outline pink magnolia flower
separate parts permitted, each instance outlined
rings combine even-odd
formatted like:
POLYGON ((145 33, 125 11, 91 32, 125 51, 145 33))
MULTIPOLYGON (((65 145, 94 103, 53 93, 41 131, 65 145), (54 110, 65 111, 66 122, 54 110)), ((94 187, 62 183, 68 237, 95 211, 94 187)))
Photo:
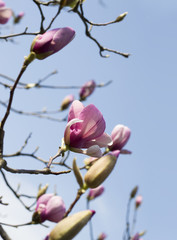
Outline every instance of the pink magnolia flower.
POLYGON ((37 212, 38 217, 39 215, 40 221, 38 222, 43 222, 46 220, 47 220, 58 223, 63 217, 65 213, 65 205, 61 197, 60 196, 56 196, 53 194, 43 194, 37 201, 37 205, 35 211, 35 216, 37 212))
POLYGON ((60 109, 63 110, 67 109, 69 106, 74 100, 74 96, 71 94, 69 95, 67 95, 62 101, 60 109))
MULTIPOLYGON (((4 7, 0 7, 0 24, 6 24, 8 22, 12 15, 12 10, 9 8, 4 7)), ((3 3, 1 3, 0 2, 1 6, 3 6, 3 3)))
POLYGON ((140 195, 138 195, 135 200, 135 203, 137 209, 142 203, 143 199, 144 198, 140 195))
POLYGON ((72 104, 69 111, 68 120, 64 135, 64 141, 66 146, 72 151, 73 151, 86 154, 93 157, 101 157, 102 154, 100 148, 105 147, 106 147, 112 142, 111 137, 104 132, 106 126, 105 121, 100 111, 92 104, 91 104, 86 107, 84 107, 82 103, 80 101, 76 100, 72 103, 72 104), (82 150, 82 148, 88 149, 86 151, 82 150))
POLYGON ((79 92, 80 100, 84 100, 93 93, 94 89, 95 91, 96 84, 94 80, 89 80, 91 81, 86 82, 82 87, 79 92))
POLYGON ((129 128, 123 125, 119 124, 115 126, 111 134, 112 140, 113 141, 112 145, 109 146, 109 149, 112 151, 117 150, 121 150, 127 142, 129 140, 131 132, 129 128))
POLYGON ((89 190, 89 195, 88 193, 87 199, 90 200, 94 199, 99 196, 101 196, 104 191, 104 187, 101 185, 96 188, 95 188, 89 190))
POLYGON ((137 233, 130 239, 133 240, 142 240, 144 239, 140 238, 142 236, 138 233, 137 233))
POLYGON ((40 34, 35 37, 32 43, 31 48, 31 52, 33 52, 37 55, 35 57, 40 60, 44 59, 49 56, 57 52, 67 45, 73 39, 75 35, 75 31, 71 28, 69 27, 65 27, 63 28, 59 28, 48 31, 43 34, 40 34))

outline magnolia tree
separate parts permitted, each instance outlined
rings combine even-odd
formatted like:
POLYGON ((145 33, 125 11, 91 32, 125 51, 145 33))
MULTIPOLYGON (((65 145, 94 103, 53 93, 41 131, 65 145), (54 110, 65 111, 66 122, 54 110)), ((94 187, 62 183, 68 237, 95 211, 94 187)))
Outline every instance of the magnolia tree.
MULTIPOLYGON (((4 87, 6 92, 8 91, 8 97, 5 101, 1 94, 0 104, 4 108, 4 112, 2 111, 0 127, 0 168, 2 179, 7 187, 12 193, 15 201, 19 202, 31 215, 30 221, 18 223, 7 222, 5 218, 1 218, 0 227, 0 235, 4 240, 14 239, 8 233, 8 228, 25 228, 32 226, 40 225, 44 228, 47 227, 47 221, 53 222, 52 227, 48 228, 48 235, 43 234, 43 239, 48 240, 69 240, 74 238, 88 223, 89 227, 89 235, 83 239, 92 239, 102 240, 110 237, 104 231, 98 236, 94 236, 94 226, 92 226, 91 218, 96 214, 97 210, 90 207, 90 202, 101 195, 104 197, 104 183, 107 178, 111 178, 111 173, 116 166, 117 159, 123 154, 129 155, 132 152, 124 148, 130 137, 132 131, 127 126, 120 124, 115 119, 115 125, 111 134, 105 133, 106 125, 105 120, 100 110, 93 104, 82 103, 99 87, 106 87, 110 82, 99 84, 94 80, 87 81, 84 85, 76 86, 66 86, 67 89, 79 88, 79 97, 76 99, 72 93, 66 95, 60 104, 60 108, 56 110, 49 110, 45 109, 29 112, 16 108, 14 102, 19 89, 26 90, 58 89, 63 87, 52 85, 45 85, 44 82, 56 73, 56 71, 50 73, 45 77, 33 83, 23 81, 27 77, 26 70, 31 65, 29 71, 33 71, 33 62, 39 60, 45 61, 46 58, 52 61, 52 55, 56 54, 69 46, 77 34, 76 30, 69 26, 53 28, 53 26, 61 15, 63 11, 78 16, 85 29, 83 36, 96 44, 101 58, 107 58, 106 52, 122 56, 128 58, 129 54, 120 52, 103 46, 97 38, 93 36, 91 30, 95 27, 100 27, 118 23, 124 20, 128 12, 121 14, 112 21, 105 23, 95 23, 91 21, 85 16, 84 1, 80 0, 56 0, 48 1, 30 0, 38 11, 40 20, 36 17, 36 28, 34 32, 29 31, 30 25, 20 32, 15 32, 16 25, 20 26, 25 16, 23 12, 16 14, 10 6, 6 6, 6 2, 0 1, 1 46, 5 46, 9 41, 15 49, 17 39, 23 37, 23 41, 33 35, 33 40, 29 47, 30 51, 26 50, 23 63, 16 78, 11 78, 12 67, 9 65, 9 75, 3 74, 3 69, 0 75, 1 93, 4 87), (56 150, 56 154, 47 159, 42 158, 38 156, 37 148, 32 152, 25 152, 25 149, 29 143, 30 134, 22 145, 20 149, 13 153, 6 153, 4 150, 8 144, 8 120, 13 117, 14 112, 21 117, 25 116, 37 118, 50 120, 48 124, 49 128, 53 121, 65 122, 64 130, 60 135, 60 142, 56 150), (9 174, 30 175, 28 179, 32 181, 33 175, 51 175, 54 185, 60 184, 60 177, 65 176, 65 178, 72 174, 77 184, 75 200, 69 197, 69 207, 66 207, 63 197, 58 195, 55 191, 48 191, 51 187, 42 182, 40 186, 35 186, 36 192, 35 196, 30 193, 27 188, 23 193, 19 188, 16 190, 13 185, 13 182, 8 179, 9 174), (16 159, 16 157, 31 158, 31 167, 23 169, 14 164, 13 168, 8 160, 11 158, 16 159), (80 211, 74 211, 74 209, 84 195, 87 203, 85 209, 81 208, 80 211), (41 169, 33 169, 32 161, 39 161, 41 169), (65 111, 66 116, 60 120, 54 116, 65 111), (78 164, 77 158, 78 156, 84 160, 84 165, 78 164), (48 11, 51 7, 56 12, 49 16, 48 11), (45 21, 47 18, 48 24, 45 21)), ((125 229, 122 229, 123 235, 122 240, 135 240, 142 239, 143 232, 135 232, 135 225, 137 216, 137 212, 142 202, 142 196, 137 195, 138 189, 137 185, 129 194, 125 225, 125 229), (132 200, 134 203, 134 212, 132 222, 129 218, 132 200)), ((0 203, 4 211, 9 205, 2 193, 0 203)), ((65 186, 66 182, 62 180, 62 185, 68 193, 68 196, 74 185, 71 183, 65 186)), ((14 126, 18 127, 22 123, 13 121, 14 126)), ((17 55, 10 55, 16 62, 17 55)), ((21 133, 19 130, 19 136, 16 136, 16 143, 21 133)), ((26 238, 26 236, 21 236, 21 239, 26 238)), ((74 62, 74 56, 68 56, 72 58, 74 62)), ((23 186, 23 180, 20 185, 23 186)), ((31 18, 35 18, 32 14, 31 18)), ((18 216, 18 208, 16 213, 18 216)))

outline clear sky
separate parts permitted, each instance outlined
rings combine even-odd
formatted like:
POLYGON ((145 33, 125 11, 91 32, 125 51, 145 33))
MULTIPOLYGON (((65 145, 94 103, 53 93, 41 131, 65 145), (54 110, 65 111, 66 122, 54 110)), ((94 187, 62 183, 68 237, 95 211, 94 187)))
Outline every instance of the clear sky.
MULTIPOLYGON (((105 27, 94 28, 92 32, 104 46, 124 52, 132 53, 128 59, 111 53, 109 58, 100 58, 96 44, 84 36, 84 27, 77 16, 64 10, 54 24, 53 28, 69 26, 76 30, 76 37, 69 45, 60 52, 42 61, 35 60, 29 67, 21 80, 27 83, 36 81, 53 71, 58 69, 58 74, 51 77, 45 84, 66 86, 81 85, 93 78, 97 83, 106 82, 112 80, 112 84, 104 88, 99 88, 83 103, 87 105, 93 103, 103 113, 106 123, 106 132, 110 133, 116 124, 125 124, 131 129, 132 134, 126 148, 132 151, 132 155, 121 155, 113 172, 104 184, 105 190, 103 196, 91 203, 91 208, 97 211, 93 219, 94 234, 95 238, 102 230, 108 235, 108 239, 112 240, 121 239, 125 226, 126 207, 130 191, 135 185, 139 185, 139 192, 143 197, 143 203, 138 214, 136 231, 148 230, 143 240, 159 240, 174 239, 176 235, 176 222, 177 204, 176 183, 177 179, 176 144, 177 123, 176 104, 177 99, 176 94, 177 85, 176 80, 176 55, 177 51, 176 42, 177 2, 173 0, 167 1, 144 1, 136 0, 132 1, 102 0, 103 5, 97 0, 86 0, 84 4, 85 16, 93 22, 105 22, 113 20, 122 13, 127 11, 128 15, 122 22, 105 27)), ((36 146, 40 146, 38 155, 47 160, 56 153, 61 141, 66 123, 53 122, 19 115, 12 113, 7 121, 4 153, 15 153, 23 144, 28 134, 32 132, 32 137, 25 151, 32 152, 36 146)), ((27 194, 35 194, 40 183, 50 183, 49 193, 56 188, 58 195, 62 196, 67 206, 74 200, 77 188, 73 174, 62 176, 43 176, 17 175, 7 174, 9 180, 16 189, 18 183, 21 182, 21 191, 27 194)), ((46 107, 50 110, 59 108, 61 101, 65 95, 72 93, 78 98, 78 89, 58 90, 35 89, 31 90, 16 90, 13 107, 27 111, 36 111, 46 107)), ((0 72, 15 79, 23 62, 23 57, 28 53, 33 36, 15 38, 15 43, 0 41, 0 72)), ((37 9, 32 0, 21 0, 13 1, 7 0, 6 5, 10 7, 17 13, 21 11, 25 11, 25 17, 20 25, 12 29, 10 21, 6 26, 10 27, 6 30, 0 28, 1 35, 8 32, 21 32, 28 26, 30 31, 38 31, 40 17, 37 9)), ((30 221, 31 213, 27 213, 2 182, 0 194, 10 205, 5 208, 0 205, 0 221, 17 224, 30 221)), ((34 226, 21 229, 5 228, 13 240, 23 239, 21 234, 25 234, 25 240, 42 240, 50 230, 39 226, 34 226)), ((32 159, 31 158, 8 159, 9 167, 30 169, 43 168, 42 164, 32 159)), ((88 226, 74 239, 78 240, 89 239, 88 226)), ((85 196, 83 196, 79 204, 74 208, 73 213, 85 209, 85 196)), ((0 86, 1 99, 8 100, 8 90, 0 86)), ((54 7, 46 9, 47 23, 55 10, 54 7)), ((82 167, 84 156, 78 156, 78 165, 82 167)), ((57 117, 62 118, 68 113, 64 112, 57 117)), ((70 164, 75 154, 72 154, 68 163, 70 164)), ((5 110, 0 107, 0 114, 5 110)), ((56 224, 46 223, 52 227, 56 224)))

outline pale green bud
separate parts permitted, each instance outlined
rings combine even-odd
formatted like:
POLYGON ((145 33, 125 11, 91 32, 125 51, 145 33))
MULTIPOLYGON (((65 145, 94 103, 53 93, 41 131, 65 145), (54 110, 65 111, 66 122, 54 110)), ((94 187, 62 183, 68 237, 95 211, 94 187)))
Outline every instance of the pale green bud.
POLYGON ((99 186, 109 175, 113 169, 116 163, 118 156, 120 152, 121 151, 117 150, 112 152, 104 156, 99 159, 90 167, 85 176, 84 179, 87 186, 87 187, 91 188, 95 188, 99 186))
POLYGON ((65 218, 59 222, 51 232, 49 235, 48 240, 72 240, 87 223, 91 218, 94 215, 95 211, 90 210, 86 210, 74 214, 65 218))

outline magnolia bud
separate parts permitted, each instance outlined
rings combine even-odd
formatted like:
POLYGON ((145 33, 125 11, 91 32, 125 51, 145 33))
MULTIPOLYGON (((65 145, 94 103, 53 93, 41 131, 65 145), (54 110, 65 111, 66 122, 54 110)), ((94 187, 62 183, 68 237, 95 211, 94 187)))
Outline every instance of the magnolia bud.
POLYGON ((136 197, 135 204, 136 208, 138 208, 142 203, 143 197, 140 195, 136 197))
POLYGON ((93 93, 94 89, 95 91, 96 84, 94 80, 89 80, 91 81, 86 82, 82 87, 80 90, 79 94, 80 98, 80 100, 84 100, 93 93))
POLYGON ((130 194, 130 198, 134 198, 137 193, 138 189, 138 186, 135 186, 132 190, 130 194))
POLYGON ((67 95, 63 100, 61 104, 60 110, 62 111, 68 108, 70 104, 74 101, 74 97, 71 93, 70 95, 67 95))
POLYGON ((101 196, 104 191, 104 187, 101 185, 96 188, 91 189, 90 188, 89 193, 87 197, 87 198, 89 201, 94 199, 98 197, 99 196, 101 196))
POLYGON ((124 12, 126 13, 123 13, 116 18, 115 22, 119 22, 123 20, 128 13, 129 12, 124 12))
POLYGON ((15 24, 19 23, 24 16, 24 12, 20 12, 19 14, 14 17, 14 24, 15 24))
POLYGON ((107 235, 105 233, 101 233, 98 237, 97 240, 103 240, 107 238, 107 235))
POLYGON ((35 57, 40 60, 44 59, 49 56, 57 52, 67 45, 74 37, 75 36, 75 32, 72 28, 68 27, 64 27, 66 28, 61 28, 55 29, 48 31, 41 35, 42 34, 37 35, 34 39, 32 43, 30 51, 34 53, 35 53, 35 57))
POLYGON ((91 188, 95 188, 99 186, 109 175, 113 169, 115 165, 120 152, 119 150, 115 150, 117 151, 110 152, 106 155, 97 160, 89 169, 86 174, 84 178, 87 187, 91 188))
POLYGON ((72 240, 87 223, 91 218, 94 215, 95 211, 90 210, 86 210, 74 214, 65 218, 59 222, 51 232, 49 235, 49 236, 48 240, 72 240))

